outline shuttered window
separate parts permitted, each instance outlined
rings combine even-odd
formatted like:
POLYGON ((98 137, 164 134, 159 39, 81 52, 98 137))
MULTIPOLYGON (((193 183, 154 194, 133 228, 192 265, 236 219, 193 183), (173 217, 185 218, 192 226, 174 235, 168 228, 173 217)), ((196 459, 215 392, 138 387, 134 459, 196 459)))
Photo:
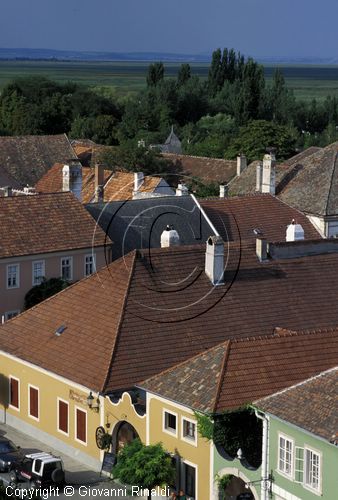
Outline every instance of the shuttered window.
POLYGON ((39 419, 39 390, 36 388, 30 386, 29 389, 29 415, 34 418, 39 419))
POLYGON ((58 400, 58 430, 65 433, 66 434, 68 434, 68 404, 62 400, 58 400))
POLYGON ((87 424, 87 413, 77 408, 76 411, 76 439, 84 443, 88 442, 87 441, 87 437, 86 434, 87 434, 86 430, 87 424))
POLYGON ((19 409, 19 382, 18 380, 14 378, 10 378, 10 405, 18 409, 19 409))

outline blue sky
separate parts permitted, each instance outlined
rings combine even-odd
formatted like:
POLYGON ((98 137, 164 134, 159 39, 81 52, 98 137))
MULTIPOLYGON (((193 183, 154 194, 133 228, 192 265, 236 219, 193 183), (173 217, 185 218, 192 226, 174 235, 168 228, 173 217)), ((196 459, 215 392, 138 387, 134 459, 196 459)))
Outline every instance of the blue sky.
POLYGON ((132 52, 148 51, 186 53, 209 53, 216 47, 232 47, 248 55, 257 56, 296 56, 338 57, 338 38, 337 34, 338 4, 337 0, 154 0, 1 0, 0 21, 0 47, 11 48, 48 48, 76 50, 132 52))

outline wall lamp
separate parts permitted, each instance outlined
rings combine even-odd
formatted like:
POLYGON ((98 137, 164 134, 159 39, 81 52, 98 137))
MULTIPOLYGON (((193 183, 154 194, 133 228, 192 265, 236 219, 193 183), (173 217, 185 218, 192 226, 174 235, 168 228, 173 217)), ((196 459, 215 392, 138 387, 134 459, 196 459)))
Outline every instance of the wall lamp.
POLYGON ((92 393, 92 391, 91 390, 87 398, 87 406, 91 409, 97 412, 99 411, 100 406, 100 402, 98 398, 95 399, 92 393))

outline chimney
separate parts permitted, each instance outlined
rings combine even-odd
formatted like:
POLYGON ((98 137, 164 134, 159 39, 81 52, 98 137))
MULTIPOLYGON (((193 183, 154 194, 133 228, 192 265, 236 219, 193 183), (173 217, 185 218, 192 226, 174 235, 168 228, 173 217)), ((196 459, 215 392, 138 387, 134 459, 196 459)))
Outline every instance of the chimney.
POLYGON ((305 239, 304 234, 304 230, 300 224, 296 224, 294 219, 293 219, 290 225, 287 226, 286 235, 286 242, 303 240, 305 239))
POLYGON ((259 260, 262 262, 262 261, 266 261, 268 258, 268 244, 266 239, 262 238, 256 238, 256 254, 259 260))
POLYGON ((171 247, 174 246, 178 246, 180 243, 180 239, 177 231, 171 226, 167 225, 165 230, 162 232, 161 237, 161 248, 171 247))
POLYGON ((13 195, 12 188, 11 186, 6 186, 1 189, 3 189, 4 197, 11 197, 13 195))
POLYGON ((180 183, 179 183, 176 189, 176 196, 182 196, 189 195, 189 191, 185 184, 182 182, 180 183))
POLYGON ((247 166, 247 160, 245 155, 241 154, 240 153, 237 157, 237 176, 240 176, 243 171, 247 166))
POLYGON ((104 166, 100 164, 95 164, 94 170, 95 180, 95 202, 102 202, 103 200, 104 184, 104 166))
POLYGON ((226 196, 226 186, 222 184, 219 187, 219 197, 221 198, 225 198, 226 196))
POLYGON ((268 154, 264 155, 263 159, 262 178, 262 186, 261 193, 269 193, 275 196, 275 170, 276 160, 275 155, 273 151, 268 154))
POLYGON ((205 273, 209 278, 213 285, 224 285, 224 242, 220 236, 210 236, 206 243, 205 268, 205 273))
POLYGON ((144 181, 144 176, 143 172, 135 172, 134 175, 134 193, 137 193, 139 190, 141 186, 144 181))
POLYGON ((98 185, 95 189, 95 196, 94 198, 96 203, 103 202, 104 200, 104 186, 102 185, 98 185))
POLYGON ((259 162, 256 167, 256 191, 261 192, 262 188, 262 162, 259 162))
POLYGON ((69 165, 64 165, 62 170, 63 182, 63 191, 71 191, 78 199, 80 202, 82 199, 82 168, 81 164, 77 162, 74 162, 69 165))

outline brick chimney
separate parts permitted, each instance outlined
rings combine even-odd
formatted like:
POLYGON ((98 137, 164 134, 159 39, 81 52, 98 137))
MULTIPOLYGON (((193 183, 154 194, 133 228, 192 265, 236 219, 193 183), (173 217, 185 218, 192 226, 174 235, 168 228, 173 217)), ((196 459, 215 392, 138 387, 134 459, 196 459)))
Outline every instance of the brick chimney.
POLYGON ((220 236, 210 236, 206 243, 205 266, 205 273, 209 278, 212 284, 216 286, 224 284, 224 242, 220 236))
POLYGON ((162 232, 161 237, 161 247, 164 248, 168 247, 177 246, 180 244, 180 240, 178 232, 171 226, 167 225, 166 229, 162 232))
POLYGON ((240 176, 241 174, 247 166, 247 160, 245 155, 243 154, 239 154, 237 157, 237 176, 240 176))
POLYGON ((80 202, 82 199, 82 167, 80 163, 75 161, 73 162, 69 162, 69 165, 64 165, 62 171, 63 191, 71 191, 78 199, 80 202))

